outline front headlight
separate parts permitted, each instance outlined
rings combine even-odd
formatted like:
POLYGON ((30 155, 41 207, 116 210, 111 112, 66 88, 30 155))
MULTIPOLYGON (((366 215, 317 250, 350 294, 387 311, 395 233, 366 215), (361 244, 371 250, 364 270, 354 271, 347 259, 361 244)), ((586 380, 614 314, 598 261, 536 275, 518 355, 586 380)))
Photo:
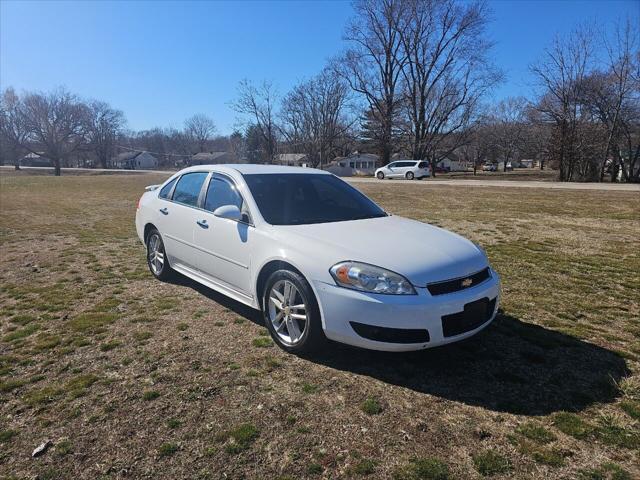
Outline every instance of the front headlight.
POLYGON ((415 295, 416 291, 407 279, 397 273, 372 265, 366 263, 346 261, 347 262, 341 262, 331 267, 330 272, 336 283, 340 286, 366 292, 383 294, 406 295, 415 295))

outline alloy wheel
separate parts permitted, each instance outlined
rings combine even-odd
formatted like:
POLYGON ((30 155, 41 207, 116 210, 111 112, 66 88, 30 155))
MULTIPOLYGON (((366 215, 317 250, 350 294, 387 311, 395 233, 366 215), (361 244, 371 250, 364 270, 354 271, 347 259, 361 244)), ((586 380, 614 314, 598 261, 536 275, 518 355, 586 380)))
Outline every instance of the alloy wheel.
POLYGON ((273 327, 273 329, 283 343, 289 346, 293 346, 300 342, 303 337, 308 326, 307 307, 300 293, 294 284, 288 280, 279 280, 272 287, 269 293, 268 304, 268 317, 273 327))
POLYGON ((157 233, 153 233, 149 240, 148 257, 148 261, 150 266, 152 270, 155 275, 160 275, 163 269, 165 259, 161 241, 160 237, 157 233))

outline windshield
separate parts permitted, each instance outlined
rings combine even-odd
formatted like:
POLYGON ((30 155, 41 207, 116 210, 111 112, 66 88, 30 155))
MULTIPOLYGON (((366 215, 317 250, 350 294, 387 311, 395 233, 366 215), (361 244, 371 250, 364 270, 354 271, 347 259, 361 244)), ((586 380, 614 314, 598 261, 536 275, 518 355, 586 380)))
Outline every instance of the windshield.
POLYGON ((250 174, 243 176, 265 221, 273 225, 295 225, 346 221, 387 216, 385 212, 367 197, 345 182, 331 175, 308 173, 294 173, 292 174, 250 174))

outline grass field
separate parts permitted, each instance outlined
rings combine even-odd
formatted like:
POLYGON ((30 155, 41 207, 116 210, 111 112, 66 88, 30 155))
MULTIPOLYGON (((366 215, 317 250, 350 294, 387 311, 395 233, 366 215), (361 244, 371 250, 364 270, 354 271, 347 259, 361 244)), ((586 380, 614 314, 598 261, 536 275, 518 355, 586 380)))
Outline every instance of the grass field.
POLYGON ((497 320, 477 337, 460 344, 413 354, 383 354, 334 346, 310 359, 287 355, 272 345, 258 314, 184 278, 168 283, 156 282, 146 268, 143 248, 134 234, 134 209, 143 186, 163 179, 150 175, 36 176, 3 171, 0 182, 0 478, 187 478, 204 479, 391 478, 396 480, 505 478, 628 479, 640 477, 640 195, 633 193, 437 186, 426 188, 399 182, 359 186, 390 212, 444 226, 482 244, 503 280, 503 305, 497 320), (54 443, 44 455, 31 459, 31 450, 47 439, 54 443))

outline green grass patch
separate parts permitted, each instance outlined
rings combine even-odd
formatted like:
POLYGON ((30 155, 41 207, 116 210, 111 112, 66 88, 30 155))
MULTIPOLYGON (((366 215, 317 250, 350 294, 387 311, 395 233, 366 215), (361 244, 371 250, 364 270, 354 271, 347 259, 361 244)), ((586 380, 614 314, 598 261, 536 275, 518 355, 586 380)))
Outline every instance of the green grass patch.
POLYGON ((100 345, 100 349, 103 353, 104 352, 110 351, 120 346, 121 342, 117 340, 113 340, 108 342, 107 342, 100 345))
POLYGON ((175 418, 171 418, 167 420, 166 424, 168 428, 173 429, 179 428, 181 425, 181 421, 175 418))
POLYGON ((506 473, 512 470, 512 466, 510 460, 494 450, 486 450, 472 455, 473 462, 478 472, 484 476, 489 476, 506 473))
POLYGON ((636 420, 640 420, 640 401, 632 400, 623 400, 620 404, 620 408, 631 417, 636 420))
POLYGON ((117 315, 113 313, 95 312, 88 312, 79 315, 71 320, 69 323, 70 328, 76 332, 97 333, 104 331, 104 327, 112 323, 117 319, 117 315))
POLYGON ((89 388, 96 382, 100 379, 97 376, 92 374, 86 374, 84 375, 80 375, 70 380, 66 384, 65 389, 72 398, 76 398, 84 395, 89 388))
POLYGON ((63 440, 61 441, 55 445, 55 454, 59 456, 64 456, 73 453, 73 445, 70 440, 63 440))
POLYGON ((254 347, 263 348, 268 348, 273 346, 274 344, 271 338, 269 337, 258 337, 253 339, 252 343, 254 347))
POLYGON ((615 463, 608 462, 601 465, 600 467, 592 469, 581 469, 578 473, 578 480, 632 480, 631 474, 615 463))
POLYGON ((529 439, 537 443, 541 444, 545 444, 555 441, 556 437, 553 433, 549 431, 544 427, 536 423, 532 422, 528 422, 521 425, 515 430, 520 434, 529 439))
POLYGON ((383 410, 383 408, 379 401, 373 398, 367 398, 360 406, 361 410, 368 415, 375 415, 380 414, 383 410))
POLYGON ((247 423, 240 425, 236 428, 222 434, 220 438, 229 440, 229 443, 225 447, 225 451, 230 454, 237 454, 250 448, 250 447, 259 436, 259 430, 254 425, 247 423))
POLYGON ((436 457, 427 457, 425 458, 417 458, 411 459, 407 465, 401 467, 393 473, 392 478, 395 480, 448 480, 452 478, 449 471, 448 465, 436 457))
POLYGON ((322 474, 323 470, 323 468, 320 464, 316 463, 312 463, 307 466, 307 473, 310 475, 318 475, 322 474))
POLYGON ((302 382, 301 389, 303 393, 308 394, 313 394, 317 392, 319 388, 318 387, 318 386, 311 383, 306 382, 302 382))
POLYGON ((186 331, 188 329, 189 325, 186 323, 182 322, 177 325, 177 329, 180 331, 186 331))
POLYGON ((134 333, 134 339, 137 341, 144 341, 152 337, 153 333, 149 331, 139 331, 134 333))
POLYGON ((160 397, 160 393, 157 391, 153 390, 149 390, 144 392, 142 398, 146 401, 152 401, 160 397))
POLYGON ((40 329, 40 324, 33 323, 28 325, 21 329, 18 329, 4 336, 3 339, 6 342, 11 342, 25 338, 31 335, 40 329))
POLYGON ((18 431, 10 429, 6 429, 8 430, 0 430, 0 443, 7 443, 18 434, 18 431))
POLYGON ((9 392, 15 389, 19 388, 29 382, 22 379, 8 379, 0 382, 0 392, 4 393, 9 392))
POLYGON ((556 428, 562 432, 577 439, 585 439, 590 435, 594 428, 594 427, 589 424, 576 414, 567 412, 560 412, 553 416, 553 422, 556 428))
POLYGON ((166 442, 161 445, 158 449, 158 456, 161 457, 166 457, 170 456, 174 454, 178 451, 179 447, 178 445, 174 443, 166 442))

